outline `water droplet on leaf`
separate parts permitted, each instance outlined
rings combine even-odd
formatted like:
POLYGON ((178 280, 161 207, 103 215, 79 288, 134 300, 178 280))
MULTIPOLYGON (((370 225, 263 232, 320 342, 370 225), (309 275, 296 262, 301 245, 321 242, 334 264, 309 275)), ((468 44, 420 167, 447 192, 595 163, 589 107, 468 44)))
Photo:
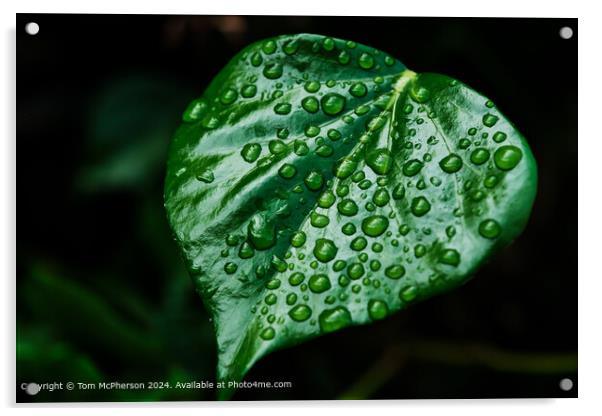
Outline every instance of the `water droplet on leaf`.
POLYGON ((522 152, 519 148, 510 145, 506 145, 499 148, 495 151, 494 158, 495 165, 501 170, 506 171, 512 170, 520 161, 522 157, 522 152))
POLYGON ((379 300, 373 300, 368 301, 368 311, 369 315, 372 320, 380 320, 385 318, 388 314, 388 308, 387 304, 383 301, 379 300))
POLYGON ((495 239, 500 235, 501 231, 501 227, 498 222, 492 219, 486 219, 480 223, 479 227, 479 231, 480 235, 486 238, 491 239, 495 239))
POLYGON ((373 56, 368 53, 364 52, 360 56, 358 60, 358 63, 361 68, 365 69, 369 69, 373 68, 375 63, 374 60, 373 56))
POLYGON ((318 274, 310 277, 308 285, 310 289, 313 293, 322 293, 326 291, 331 288, 331 285, 327 275, 323 274, 318 274))
POLYGON ((319 103, 318 101, 315 97, 311 96, 307 96, 309 97, 305 97, 302 101, 302 105, 303 109, 310 113, 316 113, 319 109, 319 103))
POLYGON ((313 252, 314 256, 321 262, 326 263, 334 259, 336 255, 338 250, 336 246, 332 240, 323 238, 321 238, 316 240, 313 252))
POLYGON ((439 165, 444 172, 449 173, 454 173, 458 171, 462 168, 463 162, 460 156, 456 154, 452 153, 442 159, 439 163, 439 165))
POLYGON ((430 211, 431 206, 428 200, 424 196, 414 197, 411 203, 411 210, 414 215, 418 217, 422 217, 423 216, 430 211))
POLYGON ((376 149, 369 152, 366 156, 366 162, 372 169, 377 175, 383 175, 387 174, 390 170, 393 163, 391 154, 389 150, 384 148, 376 149))
POLYGON ((323 112, 328 115, 333 116, 337 115, 343 111, 345 106, 346 100, 342 95, 335 93, 328 93, 321 98, 321 103, 323 112))
POLYGON ((281 64, 277 62, 273 62, 265 65, 263 72, 263 74, 266 78, 271 79, 277 79, 281 77, 283 73, 283 68, 281 64))
POLYGON ((379 215, 376 215, 365 218, 362 222, 362 231, 367 235, 371 237, 377 237, 384 233, 388 227, 389 223, 388 219, 384 216, 379 215))
POLYGON ((304 305, 300 304, 302 305, 297 305, 292 308, 289 312, 289 316, 295 321, 298 322, 302 322, 308 320, 312 313, 312 310, 306 305, 304 305))
POLYGON ((319 324, 322 331, 326 333, 333 332, 343 328, 351 324, 352 320, 351 316, 349 312, 344 306, 338 306, 333 309, 327 309, 322 312, 319 317, 319 324))

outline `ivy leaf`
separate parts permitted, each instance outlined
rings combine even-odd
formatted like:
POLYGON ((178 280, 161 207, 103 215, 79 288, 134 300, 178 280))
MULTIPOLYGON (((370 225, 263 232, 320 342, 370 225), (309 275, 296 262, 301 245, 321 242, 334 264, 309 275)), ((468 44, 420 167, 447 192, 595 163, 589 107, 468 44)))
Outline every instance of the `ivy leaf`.
MULTIPOLYGON (((255 361, 272 351, 347 327, 377 321, 416 302, 463 284, 488 257, 519 235, 528 220, 536 189, 536 164, 526 141, 492 102, 460 82, 440 74, 416 74, 388 54, 357 43, 315 35, 303 34, 273 38, 251 45, 235 56, 211 83, 201 98, 190 103, 170 148, 165 189, 165 204, 171 225, 195 284, 213 318, 218 345, 218 380, 239 382, 255 361)), ((221 398, 228 398, 234 391, 221 390, 221 398)))

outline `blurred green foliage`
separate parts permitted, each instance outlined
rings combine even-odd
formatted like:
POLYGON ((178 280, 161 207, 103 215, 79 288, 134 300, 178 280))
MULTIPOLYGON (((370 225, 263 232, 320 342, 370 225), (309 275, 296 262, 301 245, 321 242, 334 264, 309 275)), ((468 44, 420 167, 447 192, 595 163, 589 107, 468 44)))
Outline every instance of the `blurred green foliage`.
MULTIPOLYGON (((163 211, 161 190, 167 144, 190 94, 172 80, 147 74, 119 78, 102 87, 90 103, 84 157, 72 184, 72 194, 77 200, 95 200, 131 194, 135 235, 132 240, 144 241, 146 248, 145 260, 163 280, 157 281, 159 297, 154 299, 144 290, 140 290, 144 276, 128 275, 117 259, 99 270, 79 269, 76 261, 65 263, 59 258, 42 255, 29 260, 20 277, 18 293, 19 308, 17 342, 17 375, 19 380, 42 382, 155 381, 188 381, 205 379, 213 373, 215 364, 212 328, 172 242, 163 211)), ((42 393, 28 398, 35 401, 124 400, 210 400, 212 392, 201 390, 94 391, 77 389, 73 391, 54 391, 51 397, 42 393)))

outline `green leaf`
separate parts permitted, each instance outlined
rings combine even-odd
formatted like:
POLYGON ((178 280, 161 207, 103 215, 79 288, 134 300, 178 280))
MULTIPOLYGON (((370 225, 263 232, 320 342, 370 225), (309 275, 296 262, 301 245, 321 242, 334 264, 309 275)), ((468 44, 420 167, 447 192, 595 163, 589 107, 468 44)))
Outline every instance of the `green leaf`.
MULTIPOLYGON (((302 34, 274 38, 249 46, 232 59, 197 100, 188 107, 170 148, 165 189, 165 203, 171 227, 188 263, 190 273, 214 321, 219 350, 218 379, 239 381, 256 361, 269 352, 347 327, 377 321, 412 304, 463 284, 488 257, 515 238, 527 222, 536 191, 536 165, 526 140, 489 100, 458 81, 435 73, 416 74, 383 52, 357 43, 315 35, 302 34)), ((224 389, 223 399, 233 392, 224 389)))

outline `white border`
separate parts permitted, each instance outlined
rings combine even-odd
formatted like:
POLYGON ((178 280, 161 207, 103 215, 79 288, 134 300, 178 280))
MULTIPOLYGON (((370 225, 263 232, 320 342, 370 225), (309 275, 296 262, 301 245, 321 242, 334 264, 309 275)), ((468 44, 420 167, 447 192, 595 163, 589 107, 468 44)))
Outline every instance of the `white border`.
MULTIPOLYGON (((1 404, 10 407, 9 414, 22 410, 28 413, 37 410, 47 415, 81 414, 83 410, 73 405, 27 406, 14 407, 15 312, 14 286, 15 270, 16 206, 15 83, 15 12, 80 13, 212 14, 275 14, 344 15, 539 17, 578 17, 579 65, 579 319, 579 399, 547 400, 461 400, 341 402, 313 402, 165 403, 92 405, 84 414, 97 415, 121 409, 129 415, 164 415, 168 407, 185 414, 244 413, 250 415, 271 413, 304 414, 315 411, 330 411, 340 408, 349 414, 365 415, 372 408, 381 412, 406 411, 410 414, 483 415, 506 415, 510 412, 566 416, 570 412, 589 414, 601 414, 599 395, 602 346, 600 342, 600 297, 602 293, 602 270, 597 260, 600 256, 600 242, 595 235, 602 230, 600 198, 602 191, 602 131, 600 127, 602 94, 602 70, 600 48, 602 22, 594 1, 546 1, 530 3, 524 0, 484 1, 455 0, 451 1, 371 1, 367 2, 310 0, 294 1, 222 0, 214 2, 170 0, 161 2, 114 0, 87 2, 72 0, 5 2, 0 3, 0 18, 4 28, 0 66, 3 97, 0 101, 0 125, 6 134, 0 142, 0 182, 2 199, 0 220, 1 236, 0 262, 4 271, 3 276, 1 333, 4 337, 0 345, 2 362, 1 404)), ((562 62, 557 68, 549 68, 562 77, 562 62)))

